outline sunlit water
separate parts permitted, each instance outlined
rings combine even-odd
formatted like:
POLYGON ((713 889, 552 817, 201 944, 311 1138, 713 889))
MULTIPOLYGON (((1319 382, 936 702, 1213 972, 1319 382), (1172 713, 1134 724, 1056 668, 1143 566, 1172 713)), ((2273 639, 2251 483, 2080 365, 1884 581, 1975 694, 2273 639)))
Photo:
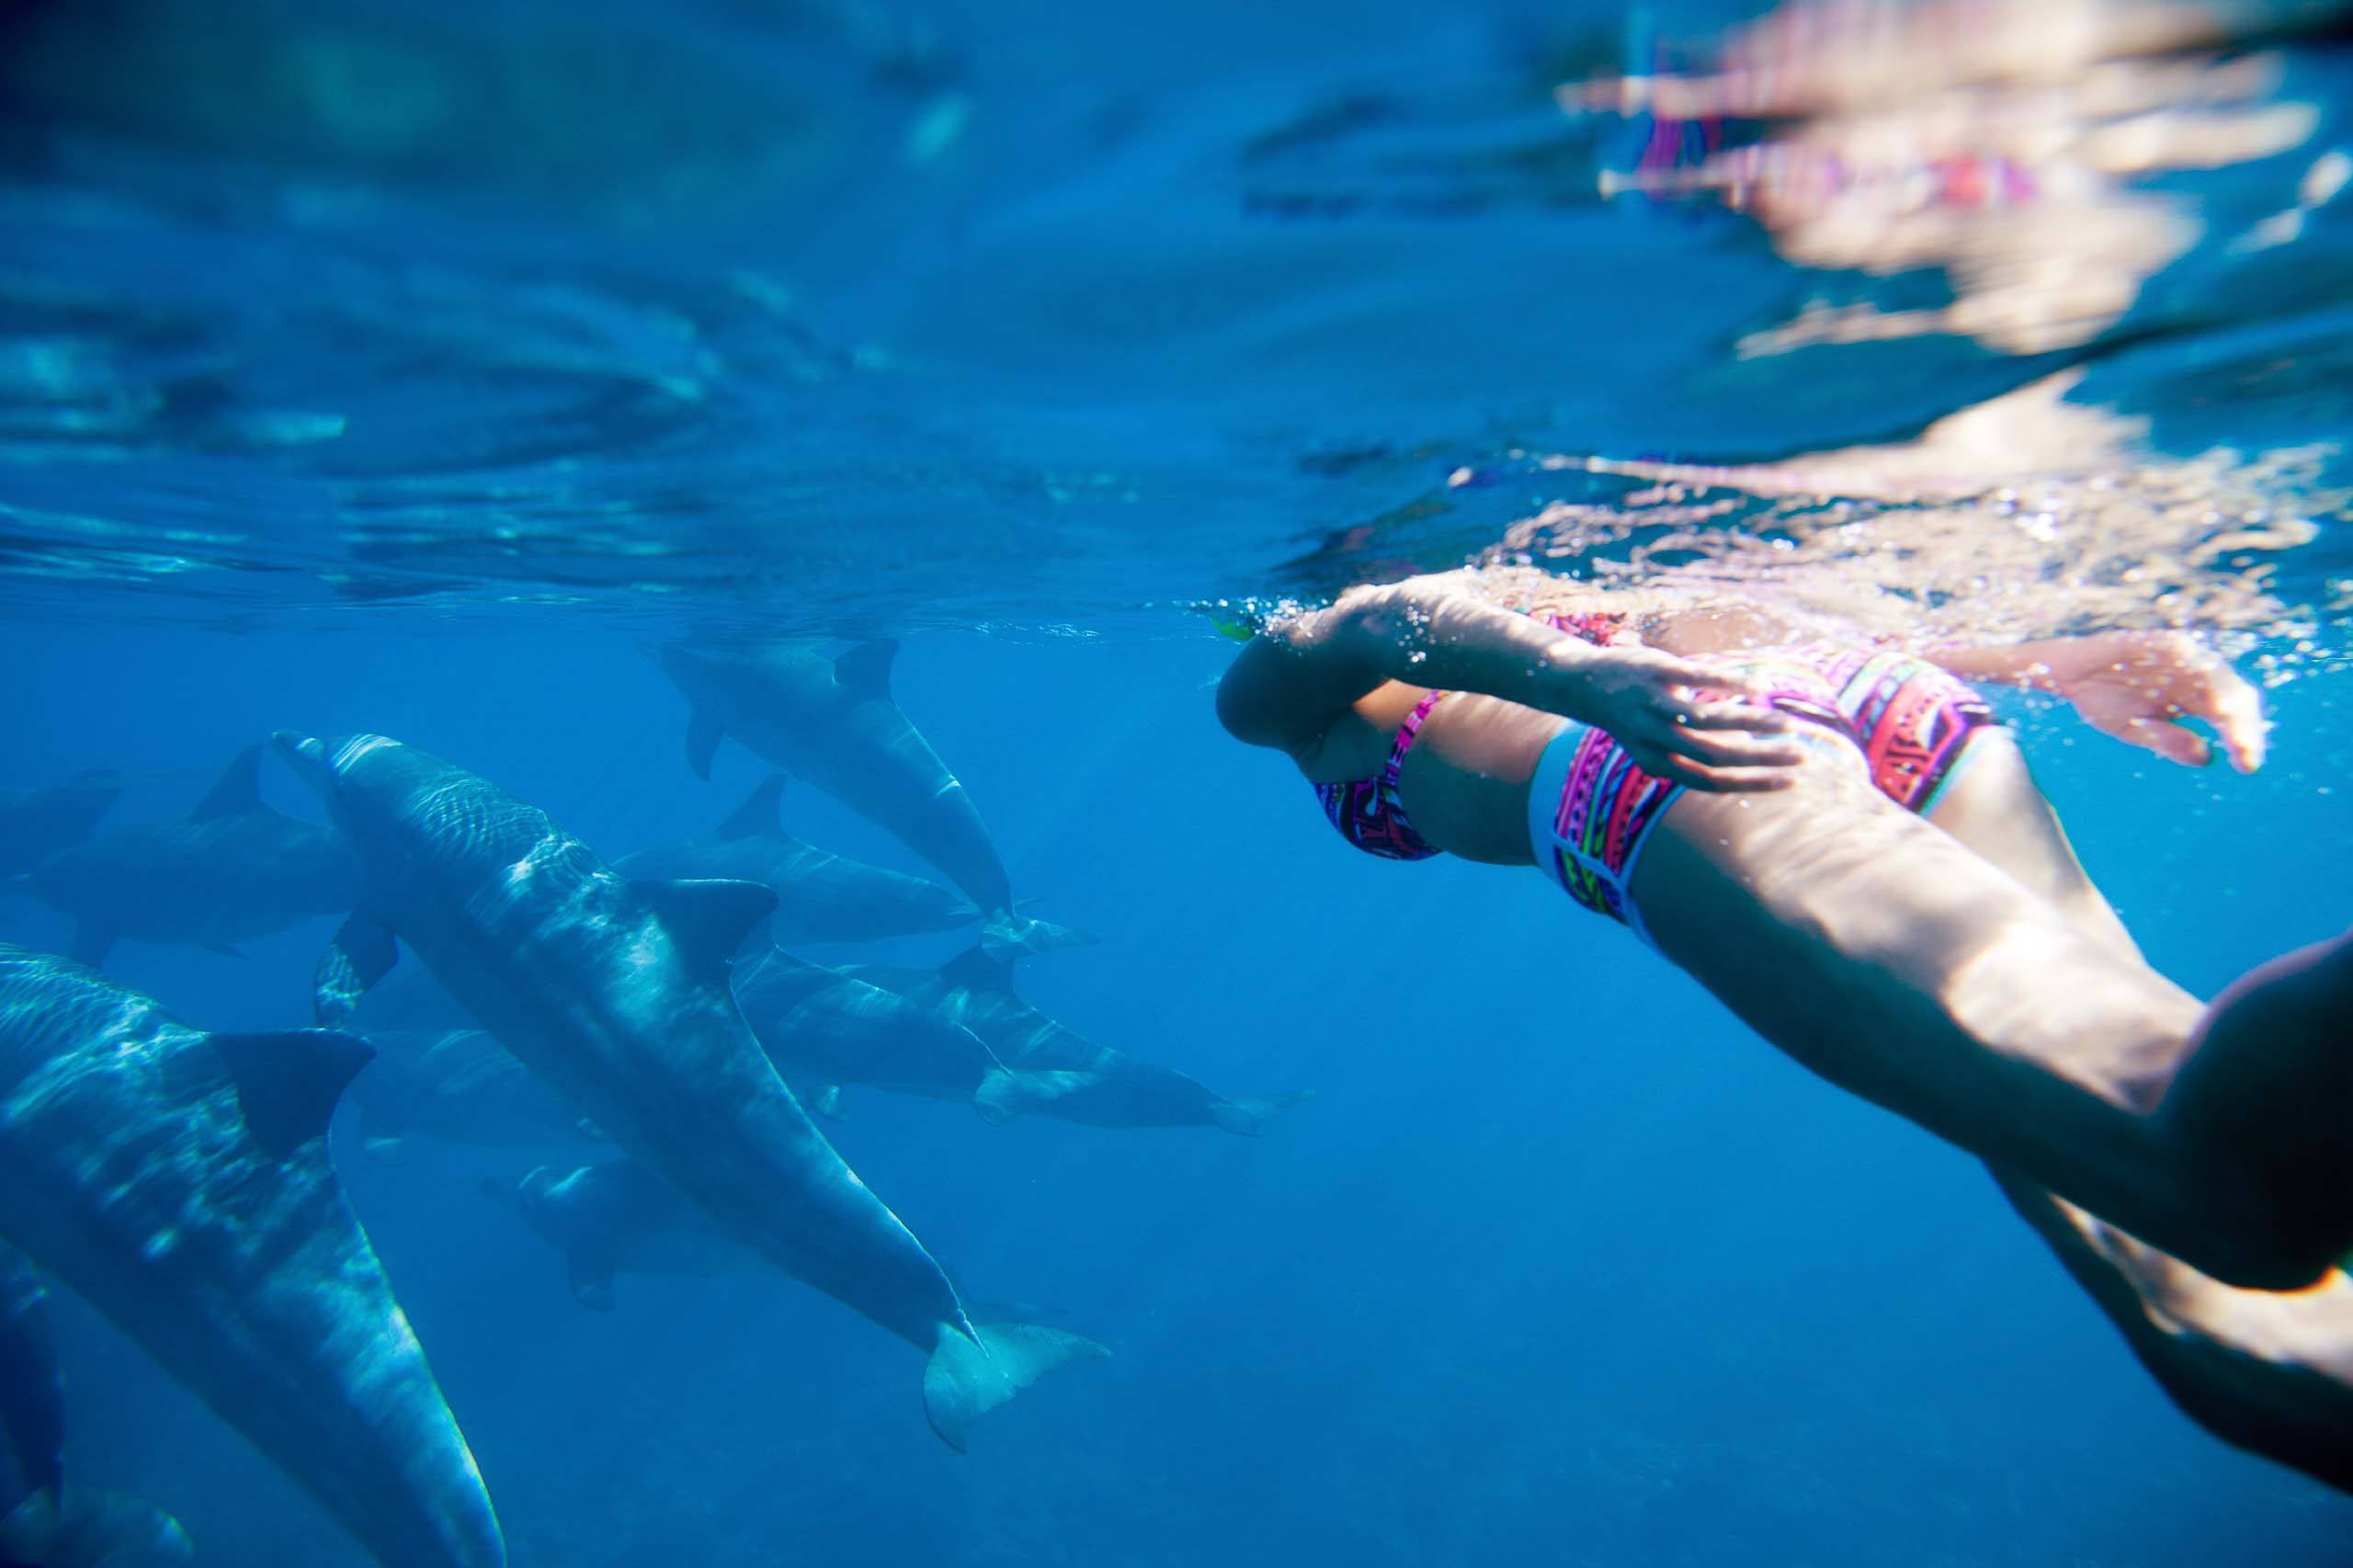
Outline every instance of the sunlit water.
MULTIPOLYGON (((686 710, 641 644, 688 626, 904 637, 897 696, 970 788, 1025 896, 1102 945, 1024 962, 1023 993, 1077 1028, 1241 1094, 1314 1088, 1260 1137, 1011 1123, 870 1090, 828 1132, 974 1293, 1050 1304, 1117 1352, 1025 1393, 952 1457, 925 1430, 905 1352, 826 1301, 767 1273, 621 1281, 611 1317, 573 1304, 557 1257, 476 1189, 543 1156, 419 1144, 381 1164, 339 1134, 337 1162, 490 1483, 517 1565, 869 1563, 2187 1564, 2353 1560, 2353 1506, 2215 1442, 2176 1414, 1970 1161, 1788 1067, 1630 940, 1527 878, 1349 855, 1283 766, 1218 733, 1207 693, 1231 649, 1195 609, 1490 558, 1633 575, 1756 576, 1872 621, 2009 635, 2117 623, 2200 627, 2273 681, 2274 756, 2253 779, 2168 768, 2026 699, 2004 699, 2084 855, 2160 967, 2200 992, 2347 920, 2346 465, 2353 219, 2325 198, 2276 235, 2353 99, 2342 50, 2291 40, 2272 97, 2312 109, 2292 147, 2139 181, 2197 217, 2198 235, 2080 342, 2026 353, 1951 332, 1760 352, 1788 323, 1942 307, 1945 273, 1795 265, 1722 203, 1600 197, 1597 171, 1638 168, 1641 128, 1562 110, 1552 88, 1626 62, 1624 18, 1550 6, 1192 7, 1147 17, 1036 5, 279 8, 257 3, 11 10, 0 185, 0 786, 123 769, 117 824, 182 812, 234 750, 278 727, 392 733, 495 778, 608 856, 710 829, 765 771, 733 745, 706 786, 682 762, 686 710), (1984 439, 1938 437, 1987 404, 2005 411, 1984 439)), ((173 1508, 210 1562, 273 1568, 361 1561, 322 1514, 92 1315, 63 1307, 74 1473, 173 1508)), ((125 942, 108 969, 206 1028, 301 1024, 324 921, 225 955, 125 942)), ((787 821, 813 842, 919 871, 897 844, 814 790, 793 790, 787 821)), ((0 939, 63 949, 55 915, 10 899, 0 939)), ((812 957, 929 963, 958 950, 946 937, 812 957)), ((300 815, 313 805, 276 770, 264 792, 300 815)))

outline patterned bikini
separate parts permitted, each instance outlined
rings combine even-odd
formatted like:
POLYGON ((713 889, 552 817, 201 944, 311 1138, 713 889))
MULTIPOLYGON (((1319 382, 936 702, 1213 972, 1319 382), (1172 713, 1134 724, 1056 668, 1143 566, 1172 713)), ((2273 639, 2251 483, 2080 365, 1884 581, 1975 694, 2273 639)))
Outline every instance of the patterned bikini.
MULTIPOLYGON (((1725 669, 1765 677, 1763 693, 1700 692, 1699 700, 1733 700, 1768 705, 1802 722, 1799 736, 1813 736, 1864 765, 1880 791, 1907 810, 1925 813, 1953 776, 1973 732, 1996 723, 1985 703, 1965 684, 1932 664, 1905 653, 1823 644, 1719 659, 1725 669)), ((1536 865, 1579 903, 1627 925, 1646 942, 1652 940, 1627 890, 1644 843, 1684 787, 1642 770, 1609 734, 1572 720, 1541 754, 1529 790, 1529 835, 1536 865)), ((1421 859, 1438 853, 1411 828, 1397 790, 1402 767, 1427 717, 1446 693, 1433 690, 1419 702, 1401 726, 1382 770, 1372 778, 1316 786, 1328 815, 1346 839, 1370 853, 1395 859, 1421 859)), ((1549 616, 1552 626, 1597 644, 1608 642, 1624 628, 1622 616, 1549 616)))

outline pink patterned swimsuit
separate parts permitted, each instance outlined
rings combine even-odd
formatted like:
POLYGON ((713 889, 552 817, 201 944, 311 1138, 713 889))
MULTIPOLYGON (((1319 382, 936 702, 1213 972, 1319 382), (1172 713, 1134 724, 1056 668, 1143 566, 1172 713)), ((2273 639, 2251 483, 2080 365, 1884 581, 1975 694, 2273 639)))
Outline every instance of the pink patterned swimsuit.
MULTIPOLYGON (((1447 691, 1431 690, 1417 703, 1399 728, 1383 768, 1373 778, 1314 786, 1330 822, 1347 842, 1371 855, 1400 860, 1420 860, 1442 852, 1429 846, 1410 825, 1399 795, 1398 783, 1404 762, 1428 715, 1447 691)), ((1547 616, 1550 625, 1598 644, 1607 644, 1625 627, 1626 618, 1611 611, 1547 616)))
MULTIPOLYGON (((1802 731, 1867 767, 1874 786, 1899 806, 1925 813, 1951 778, 1974 732, 1997 723, 1987 706, 1968 686, 1933 664, 1899 652, 1819 643, 1788 650, 1740 653, 1711 660, 1725 668, 1767 676, 1766 694, 1699 692, 1700 700, 1735 700, 1769 705, 1802 722, 1802 731)), ((1628 925, 1647 942, 1650 938, 1627 889, 1643 846, 1684 786, 1643 771, 1608 733, 1572 720, 1544 749, 1529 790, 1530 844, 1538 868, 1581 904, 1628 925)), ((1350 844, 1384 858, 1420 860, 1437 853, 1408 823, 1396 788, 1404 759, 1441 691, 1424 697, 1402 725, 1381 773, 1370 779, 1316 786, 1330 818, 1350 844)), ((1624 617, 1606 613, 1547 618, 1554 627, 1601 645, 1624 629, 1624 617)))

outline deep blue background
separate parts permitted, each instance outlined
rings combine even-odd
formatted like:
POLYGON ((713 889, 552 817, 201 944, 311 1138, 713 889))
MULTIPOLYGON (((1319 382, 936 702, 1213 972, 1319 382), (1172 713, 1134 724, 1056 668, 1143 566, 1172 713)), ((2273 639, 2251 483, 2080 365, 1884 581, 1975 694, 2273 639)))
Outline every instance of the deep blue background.
MULTIPOLYGON (((755 1267, 713 1281, 622 1279, 609 1318, 574 1306, 557 1258, 476 1188, 534 1157, 415 1144, 391 1166, 336 1139, 347 1181, 481 1461, 519 1568, 1557 1564, 1564 1568, 2177 1568, 2353 1562, 2353 1503, 2219 1446, 2175 1413, 1971 1161, 1790 1068, 1632 940, 1525 874, 1351 854, 1283 763, 1217 732, 1209 689, 1233 649, 1169 601, 1317 586, 1276 566, 1369 519, 1444 565, 1552 496, 1535 481, 1449 494, 1446 474, 1517 451, 1751 461, 1887 438, 2052 369, 1944 339, 1735 363, 1737 335, 1882 284, 1790 269, 1738 219, 1600 204, 1592 176, 1612 134, 1560 117, 1550 83, 1616 61, 1620 9, 1545 0, 1308 0, 1081 11, 1054 0, 401 3, 397 0, 89 0, 0 13, 80 19, 89 74, 25 69, 0 31, 0 788, 111 766, 135 777, 112 825, 186 811, 234 751, 278 728, 383 731, 492 777, 611 856, 716 824, 762 774, 732 745, 709 786, 684 767, 685 710, 638 643, 699 614, 788 629, 908 628, 898 692, 992 823, 1020 892, 1102 944, 1025 963, 1022 990, 1080 1031, 1240 1093, 1314 1088, 1255 1142, 1205 1130, 1116 1133, 851 1091, 842 1150, 977 1296, 1051 1303, 1117 1355, 1053 1375, 947 1452, 923 1424, 915 1355, 838 1306, 755 1267), (937 70, 883 69, 926 28, 937 70)), ((2084 854, 2158 966, 2200 992, 2351 919, 2353 705, 2340 670, 2278 690, 2275 756, 2256 778, 2170 769, 2026 702, 2008 704, 2084 854)), ((2180 186, 2209 219, 2208 244, 2153 282, 2085 383, 2173 456, 2343 437, 2353 249, 2341 200, 2295 246, 2245 257, 2227 247, 2347 131, 2343 51, 2293 57, 2282 89, 2321 110, 2309 147, 2180 186)), ((301 1494, 86 1311, 63 1302, 74 1473, 176 1511, 211 1564, 357 1568, 358 1551, 301 1494)), ((205 1028, 300 1025, 325 921, 225 956, 121 943, 109 968, 205 1028)), ((2347 529, 2336 518, 2277 579, 2288 601, 2337 607, 2314 662, 2340 664, 2347 529)), ((920 869, 838 803, 796 787, 789 824, 825 846, 920 869)), ((48 911, 0 898, 0 940, 63 947, 48 911)), ((1660 19, 1691 35, 1749 6, 1694 0, 1660 19)), ((810 956, 942 960, 951 941, 810 956)), ((274 761, 265 793, 317 815, 274 761)))
MULTIPOLYGON (((492 1485, 517 1565, 924 1563, 2208 1564, 2227 1556, 2314 1567, 2347 1560, 2353 1505, 2211 1442, 2173 1412, 1969 1160, 1789 1067, 1622 932, 1568 906, 1534 877, 1445 862, 1399 868, 1349 853, 1279 758, 1224 740, 1208 698, 1231 647, 1175 616, 1108 640, 918 636, 899 656, 898 692, 992 821, 1020 891, 1103 944, 1025 963, 1021 988, 1078 1029, 1239 1092, 1316 1088, 1256 1142, 1209 1131, 1113 1132, 1040 1121, 990 1128, 961 1108, 853 1091, 842 1150, 976 1294, 1055 1304, 1118 1356, 1058 1373, 988 1420, 959 1460, 924 1428, 914 1355, 840 1308, 756 1269, 709 1282, 624 1278, 610 1318, 572 1305, 556 1258, 473 1187, 529 1159, 413 1144, 392 1168, 338 1141, 340 1165, 492 1485)), ((683 767, 684 706, 631 642, 523 611, 501 632, 392 618, 373 633, 217 635, 49 625, 5 631, 5 785, 102 764, 153 775, 119 806, 118 823, 184 810, 233 748, 278 725, 394 733, 497 778, 611 855, 712 824, 761 773, 731 744, 709 786, 683 767)), ((2199 990, 2344 923, 2347 712, 2326 679, 2280 690, 2275 757, 2256 778, 2171 769, 2036 709, 2016 710, 2079 845, 2160 966, 2199 990)), ((356 1562, 356 1552, 301 1496, 98 1322, 65 1308, 75 1469, 176 1509, 212 1561, 270 1568, 356 1562)), ((298 1024, 324 922, 231 958, 125 943, 114 970, 205 1027, 298 1024)), ((903 852, 831 801, 797 790, 788 817, 816 842, 915 869, 903 852)), ((46 911, 6 904, 0 937, 52 946, 64 935, 46 911)), ((271 763, 265 793, 313 815, 297 782, 271 763)))

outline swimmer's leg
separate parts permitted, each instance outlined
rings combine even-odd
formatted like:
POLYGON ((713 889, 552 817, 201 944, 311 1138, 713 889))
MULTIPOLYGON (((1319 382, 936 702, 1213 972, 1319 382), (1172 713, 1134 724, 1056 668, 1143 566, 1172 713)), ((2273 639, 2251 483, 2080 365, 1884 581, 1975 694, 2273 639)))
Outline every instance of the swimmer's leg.
MULTIPOLYGON (((2118 1330, 2147 1370, 2186 1415, 2221 1439, 2353 1493, 2353 1278, 2337 1269, 2311 1290, 2291 1293, 2241 1290, 2215 1281, 1999 1166, 1988 1166, 2006 1196, 2118 1330)), ((2009 734, 1989 730, 1971 738, 1965 766, 1927 814, 1928 820, 2068 914, 2080 929, 2123 952, 2134 951, 2123 926, 2085 871, 2009 734)))
POLYGON ((2353 1140, 2342 1140, 2290 1181, 2266 1152, 2268 1122, 2309 1117, 2315 1103, 2353 1118, 2353 1085, 2320 1075, 2310 1055, 2288 1051, 2246 1060, 2234 1081, 2248 1114, 2213 1137, 2194 1136, 2196 1122, 2156 1114, 2200 1025, 2200 1004, 2127 952, 2081 932, 2064 911, 1876 791, 1862 770, 1827 752, 1810 757, 1789 790, 1743 796, 1685 792, 1652 833, 1631 889, 1659 947, 1773 1043, 1818 1074, 1984 1158, 2002 1164, 2232 1284, 2279 1290, 2313 1283, 2353 1241, 2353 1213, 2336 1212, 2353 1191, 2353 1140))
POLYGON ((2221 1284, 2022 1179, 1995 1168, 1994 1174, 2007 1199, 2118 1329, 2138 1359, 2183 1413, 2222 1440, 2353 1494, 2353 1278, 2334 1270, 2308 1290, 2280 1293, 2241 1290, 2221 1284))

